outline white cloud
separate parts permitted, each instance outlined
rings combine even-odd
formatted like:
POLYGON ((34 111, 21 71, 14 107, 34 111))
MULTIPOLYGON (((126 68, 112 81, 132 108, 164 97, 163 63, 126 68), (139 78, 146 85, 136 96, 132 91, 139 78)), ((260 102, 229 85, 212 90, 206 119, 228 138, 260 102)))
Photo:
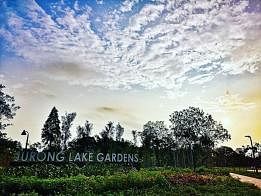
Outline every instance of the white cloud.
POLYGON ((113 89, 122 88, 131 88, 137 85, 148 89, 160 87, 171 90, 180 88, 186 80, 192 84, 204 84, 214 79, 217 74, 241 74, 247 72, 254 73, 260 66, 261 58, 260 45, 261 39, 260 35, 261 19, 261 13, 244 12, 249 2, 243 1, 232 4, 228 1, 193 1, 189 2, 181 1, 157 1, 153 3, 144 5, 140 10, 132 11, 133 7, 139 2, 138 1, 124 1, 117 10, 109 11, 106 16, 92 21, 91 16, 95 16, 94 11, 89 6, 82 7, 76 2, 73 9, 63 4, 57 4, 52 7, 54 15, 49 14, 36 3, 32 1, 25 3, 26 19, 14 12, 8 13, 8 29, 0 28, 0 36, 5 38, 9 44, 9 49, 25 59, 33 66, 38 67, 50 78, 84 86, 95 85, 113 89), (71 68, 57 69, 57 63, 64 65, 71 64, 71 68), (96 31, 93 27, 94 21, 99 22, 101 29, 96 31), (124 14, 133 12, 129 17, 124 14))
POLYGON ((203 102, 200 99, 199 102, 201 103, 207 108, 213 111, 219 112, 232 111, 246 111, 254 109, 256 107, 256 103, 247 101, 247 100, 238 94, 232 94, 228 92, 226 94, 215 98, 213 99, 215 100, 203 102))
POLYGON ((121 12, 127 12, 131 11, 134 5, 140 1, 138 0, 127 0, 123 1, 123 2, 119 9, 121 12))

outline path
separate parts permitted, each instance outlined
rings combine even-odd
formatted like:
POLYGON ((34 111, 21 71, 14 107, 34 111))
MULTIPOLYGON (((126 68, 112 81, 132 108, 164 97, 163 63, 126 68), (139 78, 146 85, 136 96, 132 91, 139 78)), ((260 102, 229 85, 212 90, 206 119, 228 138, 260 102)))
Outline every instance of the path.
POLYGON ((236 179, 237 179, 242 182, 254 184, 256 186, 261 189, 261 179, 259 179, 251 177, 241 175, 233 173, 230 173, 230 176, 236 179))

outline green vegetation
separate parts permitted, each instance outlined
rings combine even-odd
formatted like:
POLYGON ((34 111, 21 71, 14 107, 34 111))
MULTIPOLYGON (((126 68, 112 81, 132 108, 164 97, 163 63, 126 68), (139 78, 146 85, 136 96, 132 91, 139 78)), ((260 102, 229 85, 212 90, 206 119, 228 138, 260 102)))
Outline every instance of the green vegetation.
POLYGON ((213 175, 208 173, 204 174, 201 170, 201 174, 195 173, 190 170, 186 170, 171 168, 152 168, 148 169, 142 169, 139 171, 120 172, 112 174, 91 176, 80 175, 68 177, 54 178, 48 178, 46 179, 33 176, 27 176, 17 177, 0 175, 0 189, 2 190, 2 194, 21 193, 27 193, 44 195, 51 194, 59 194, 63 195, 74 194, 80 194, 91 195, 100 194, 131 195, 135 194, 140 195, 203 195, 211 194, 218 195, 261 195, 261 191, 253 186, 241 183, 228 176, 213 175))
POLYGON ((80 175, 88 176, 97 175, 103 176, 108 175, 112 175, 118 173, 125 173, 135 169, 127 165, 109 164, 93 164, 85 165, 82 167, 77 166, 79 165, 73 164, 65 164, 58 166, 51 164, 46 164, 40 163, 42 164, 35 164, 28 166, 18 166, 12 167, 4 168, 3 167, 1 172, 3 175, 15 177, 20 177, 25 176, 29 177, 33 176, 41 178, 51 178, 68 177, 80 175))

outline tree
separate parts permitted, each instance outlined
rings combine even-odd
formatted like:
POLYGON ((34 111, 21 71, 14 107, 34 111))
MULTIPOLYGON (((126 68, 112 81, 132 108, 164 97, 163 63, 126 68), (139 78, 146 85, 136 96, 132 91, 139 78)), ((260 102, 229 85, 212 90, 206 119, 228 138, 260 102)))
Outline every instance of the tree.
POLYGON ((68 140, 69 140, 71 136, 70 129, 72 125, 72 123, 74 120, 76 116, 76 115, 75 111, 74 113, 65 113, 65 115, 61 117, 62 123, 61 129, 61 133, 62 145, 63 149, 66 149, 67 147, 68 140))
POLYGON ((58 114, 58 110, 54 107, 53 107, 46 121, 42 130, 42 134, 41 136, 42 138, 42 142, 47 146, 48 144, 49 148, 50 149, 59 149, 60 147, 61 135, 60 126, 60 122, 58 114))
POLYGON ((163 140, 167 138, 165 137, 168 137, 168 130, 165 125, 164 122, 165 121, 158 121, 154 122, 150 121, 143 126, 143 131, 140 133, 142 145, 148 148, 154 149, 157 148, 161 148, 163 143, 163 140))
POLYGON ((113 124, 114 123, 110 121, 106 124, 105 128, 100 134, 102 138, 113 138, 114 133, 115 129, 113 124))
POLYGON ((135 147, 137 144, 137 136, 138 136, 137 132, 138 134, 137 130, 132 130, 133 139, 133 143, 135 147))
POLYGON ((230 139, 230 135, 227 130, 223 127, 221 123, 219 123, 213 119, 211 115, 205 113, 198 108, 190 107, 181 111, 176 111, 170 115, 170 119, 171 125, 170 127, 171 133, 174 137, 174 140, 179 141, 179 145, 182 147, 190 146, 192 148, 193 160, 193 166, 195 171, 197 163, 201 162, 202 165, 204 161, 207 160, 214 146, 219 143, 230 139))
POLYGON ((93 128, 93 124, 91 123, 87 120, 86 121, 84 126, 78 126, 77 129, 77 137, 80 138, 84 138, 89 137, 91 132, 93 128))
POLYGON ((4 85, 0 84, 0 138, 4 137, 7 134, 2 133, 1 131, 5 130, 7 126, 11 125, 10 120, 13 119, 16 114, 16 112, 20 107, 14 104, 15 100, 14 97, 11 96, 3 92, 3 90, 5 87, 4 85))
POLYGON ((17 141, 13 141, 12 139, 6 138, 0 138, 0 167, 5 167, 9 165, 12 161, 14 156, 17 151, 21 150, 21 143, 17 141))
POLYGON ((146 150, 151 151, 149 150, 153 150, 155 154, 157 163, 159 166, 160 162, 160 150, 164 148, 166 143, 165 141, 168 137, 168 130, 165 125, 164 122, 165 121, 158 121, 154 122, 150 121, 143 126, 143 131, 140 133, 141 139, 142 144, 145 149, 146 150))
POLYGON ((28 147, 32 150, 38 151, 37 150, 41 151, 42 147, 43 147, 41 143, 40 142, 36 142, 32 144, 28 147))
POLYGON ((119 122, 116 126, 115 130, 116 132, 116 141, 120 141, 122 136, 124 132, 124 129, 120 124, 119 122))
POLYGON ((176 111, 170 115, 170 120, 171 124, 170 129, 177 141, 181 141, 181 145, 195 144, 199 144, 206 147, 214 147, 214 145, 220 142, 223 142, 230 139, 231 137, 227 130, 223 126, 222 124, 214 120, 211 115, 205 113, 198 108, 190 107, 181 111, 176 111))

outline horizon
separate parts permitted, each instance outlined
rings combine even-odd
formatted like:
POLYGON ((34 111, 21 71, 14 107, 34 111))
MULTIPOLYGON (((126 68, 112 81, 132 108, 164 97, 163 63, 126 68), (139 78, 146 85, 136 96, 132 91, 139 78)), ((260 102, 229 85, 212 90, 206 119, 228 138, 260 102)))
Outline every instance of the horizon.
POLYGON ((20 141, 24 147, 25 137, 20 135, 24 129, 30 132, 29 143, 40 142, 41 129, 53 106, 59 110, 59 118, 66 113, 77 112, 76 118, 71 129, 72 138, 76 136, 76 126, 81 125, 87 120, 94 124, 92 135, 99 134, 108 121, 119 122, 125 129, 123 137, 132 142, 131 130, 142 131, 143 125, 149 121, 164 121, 169 128, 169 115, 173 112, 188 108, 189 106, 198 107, 206 113, 211 114, 216 121, 221 122, 231 135, 231 141, 220 144, 235 148, 249 144, 249 140, 243 136, 251 135, 254 142, 261 142, 261 76, 261 1, 226 1, 147 1, 136 0, 114 1, 58 1, 9 1, 5 0, 0 3, 0 83, 6 86, 5 92, 15 97, 15 103, 21 107, 12 121, 13 125, 6 128, 7 137, 20 141))

